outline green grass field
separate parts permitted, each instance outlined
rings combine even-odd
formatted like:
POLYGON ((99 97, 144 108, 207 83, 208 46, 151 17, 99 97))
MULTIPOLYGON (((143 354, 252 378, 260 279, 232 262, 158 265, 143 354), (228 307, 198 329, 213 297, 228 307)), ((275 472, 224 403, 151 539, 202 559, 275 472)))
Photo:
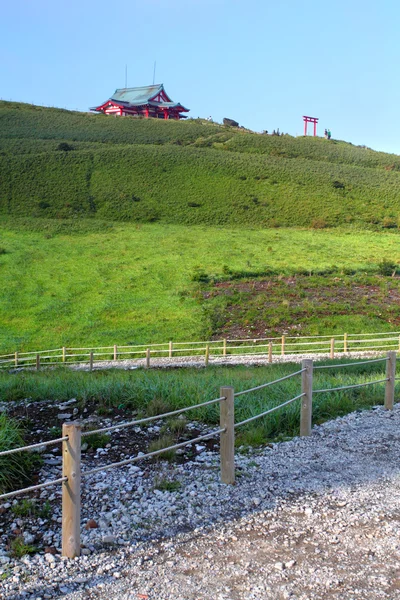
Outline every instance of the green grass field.
MULTIPOLYGON (((359 279, 365 272, 376 271, 383 258, 400 263, 399 237, 396 232, 377 233, 328 230, 323 231, 279 229, 251 230, 152 224, 124 224, 89 221, 34 221, 37 230, 32 231, 31 221, 14 219, 3 222, 0 227, 1 243, 4 253, 0 255, 0 352, 43 349, 67 346, 124 344, 207 339, 218 332, 214 310, 221 318, 221 302, 210 298, 208 290, 216 289, 211 280, 220 278, 229 280, 237 272, 242 272, 243 281, 251 281, 268 269, 290 276, 300 269, 310 273, 334 267, 339 272, 328 277, 330 281, 344 269, 355 270, 359 279), (204 284, 196 280, 199 273, 206 273, 211 281, 204 284)), ((320 334, 329 333, 334 330, 352 332, 396 329, 388 315, 371 320, 369 313, 360 320, 355 311, 344 310, 345 314, 332 315, 332 319, 314 323, 310 332, 320 334)), ((352 275, 342 276, 338 285, 347 288, 356 281, 352 275)), ((252 298, 242 298, 242 310, 252 310, 252 298)), ((397 278, 388 277, 381 285, 397 285, 397 278)), ((286 294, 283 286, 279 302, 284 302, 286 294)))

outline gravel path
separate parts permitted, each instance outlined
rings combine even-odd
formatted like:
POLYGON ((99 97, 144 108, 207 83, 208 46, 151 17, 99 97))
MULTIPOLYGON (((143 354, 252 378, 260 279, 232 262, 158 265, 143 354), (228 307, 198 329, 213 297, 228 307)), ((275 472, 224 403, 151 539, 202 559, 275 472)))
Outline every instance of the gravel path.
MULTIPOLYGON (((262 366, 270 364, 268 360, 268 354, 237 354, 239 355, 216 356, 210 356, 208 365, 227 365, 231 366, 240 365, 247 365, 262 366)), ((167 357, 151 357, 150 367, 156 368, 205 367, 205 360, 204 356, 185 356, 177 357, 175 356, 171 358, 167 357)), ((311 359, 315 361, 321 361, 330 360, 330 353, 305 353, 303 354, 295 354, 273 355, 272 364, 285 363, 299 363, 304 359, 311 359)), ((146 367, 146 359, 133 359, 119 360, 115 361, 96 361, 92 364, 94 369, 106 369, 110 368, 133 369, 146 367)), ((357 351, 359 352, 335 353, 335 360, 346 359, 352 360, 382 357, 386 355, 386 351, 357 351)), ((75 370, 89 370, 88 362, 71 366, 75 370)))
MULTIPOLYGON (((0 550, 0 597, 12 600, 53 598, 80 599, 206 600, 295 599, 299 600, 400 598, 400 486, 399 465, 400 445, 400 404, 390 413, 380 407, 370 411, 357 412, 313 428, 312 436, 273 445, 247 455, 237 453, 236 462, 238 476, 236 486, 220 484, 218 454, 204 450, 193 460, 180 465, 164 463, 130 467, 96 474, 85 479, 82 510, 83 554, 79 559, 68 560, 49 553, 15 560, 0 550), (162 491, 166 481, 172 482, 176 490, 162 491), (91 518, 98 527, 84 528, 91 518)), ((55 512, 53 532, 48 533, 49 544, 59 545, 59 514, 55 512)))

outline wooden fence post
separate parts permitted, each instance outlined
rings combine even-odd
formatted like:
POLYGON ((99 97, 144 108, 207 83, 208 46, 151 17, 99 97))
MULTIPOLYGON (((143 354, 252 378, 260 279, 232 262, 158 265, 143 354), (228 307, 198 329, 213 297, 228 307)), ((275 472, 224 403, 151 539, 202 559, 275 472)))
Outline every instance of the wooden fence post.
POLYGON ((335 345, 335 338, 331 338, 330 347, 330 358, 333 359, 334 359, 335 345))
POLYGON ((209 346, 207 343, 205 353, 205 366, 207 367, 209 363, 209 346))
POLYGON ((150 348, 147 348, 146 351, 146 368, 150 368, 150 348))
POLYGON ((268 362, 271 363, 272 363, 272 343, 270 340, 268 347, 268 362))
POLYGON ((307 436, 311 435, 312 421, 312 396, 313 374, 313 361, 310 359, 306 359, 302 361, 302 369, 305 369, 302 374, 302 393, 305 394, 301 399, 300 433, 301 436, 307 436))
POLYGON ((386 409, 391 410, 393 409, 394 401, 395 387, 396 365, 396 352, 392 351, 387 352, 386 375, 387 379, 385 389, 385 401, 384 405, 386 409))
POLYGON ((118 354, 117 353, 117 345, 114 345, 114 361, 117 361, 118 354))
POLYGON ((173 354, 173 343, 171 340, 169 343, 169 358, 172 358, 173 354))
POLYGON ((235 467, 234 444, 234 387, 220 387, 220 397, 225 397, 225 400, 220 401, 220 428, 226 430, 220 434, 220 459, 221 479, 222 483, 231 484, 235 483, 235 467))
POLYGON ((66 361, 66 349, 64 346, 62 349, 62 362, 65 363, 66 361))
POLYGON ((89 370, 92 371, 93 371, 93 353, 91 350, 89 357, 89 370))
POLYGON ((38 354, 36 354, 36 370, 38 371, 40 368, 40 355, 38 354))
POLYGON ((18 352, 15 352, 15 366, 18 366, 18 352))
POLYGON ((281 341, 281 354, 284 355, 285 353, 285 337, 283 334, 281 341))
POLYGON ((344 341, 343 352, 347 353, 348 349, 348 335, 346 332, 344 335, 344 341))
POLYGON ((62 484, 62 555, 69 558, 74 558, 80 555, 80 515, 81 495, 80 491, 81 483, 81 426, 78 422, 63 423, 62 434, 63 437, 68 436, 68 440, 63 442, 62 447, 62 455, 63 461, 62 472, 62 476, 69 479, 62 484))
MULTIPOLYGON (((225 337, 223 340, 223 356, 226 356, 227 350, 227 341, 225 337)), ((399 343, 400 345, 400 340, 399 343)))

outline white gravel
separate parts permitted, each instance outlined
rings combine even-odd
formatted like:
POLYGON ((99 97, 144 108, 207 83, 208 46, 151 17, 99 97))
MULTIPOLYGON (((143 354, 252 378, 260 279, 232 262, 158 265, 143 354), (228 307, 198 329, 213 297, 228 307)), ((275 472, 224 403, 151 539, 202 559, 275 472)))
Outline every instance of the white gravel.
MULTIPOLYGON (((270 363, 268 359, 268 354, 251 354, 219 356, 210 356, 208 364, 217 366, 222 365, 227 365, 231 366, 240 365, 245 365, 264 366, 269 364, 290 363, 300 363, 304 359, 311 359, 315 361, 323 361, 330 360, 330 353, 317 353, 287 354, 279 355, 274 354, 270 363)), ((150 368, 206 367, 204 356, 186 356, 176 357, 152 357, 150 361, 150 368)), ((146 367, 146 358, 141 359, 120 359, 116 361, 94 361, 93 368, 98 369, 118 368, 127 370, 146 367)), ((359 359, 378 358, 386 355, 387 351, 357 351, 359 352, 335 353, 334 360, 344 359, 355 360, 359 359)), ((70 366, 75 370, 89 370, 88 363, 83 363, 70 366)), ((23 369, 12 369, 15 371, 23 369)))
MULTIPOLYGON (((49 554, 11 560, 5 549, 0 550, 0 597, 12 600, 22 599, 69 598, 176 600, 252 600, 290 598, 300 600, 400 598, 400 483, 399 466, 400 444, 400 404, 391 413, 380 407, 370 411, 357 412, 313 428, 312 437, 295 439, 236 456, 237 484, 230 487, 219 482, 219 455, 203 450, 194 461, 179 465, 166 463, 137 465, 96 474, 85 479, 82 506, 82 532, 83 555, 73 561, 49 554), (176 491, 159 491, 166 480, 178 482, 176 491), (98 528, 84 529, 89 519, 94 519, 98 528)), ((52 516, 54 527, 46 529, 47 544, 60 548, 60 514, 56 510, 52 516)), ((56 473, 57 466, 50 464, 45 466, 49 475, 56 473)), ((44 498, 60 493, 56 490, 42 492, 44 498)), ((33 534, 25 527, 24 537, 33 534)))

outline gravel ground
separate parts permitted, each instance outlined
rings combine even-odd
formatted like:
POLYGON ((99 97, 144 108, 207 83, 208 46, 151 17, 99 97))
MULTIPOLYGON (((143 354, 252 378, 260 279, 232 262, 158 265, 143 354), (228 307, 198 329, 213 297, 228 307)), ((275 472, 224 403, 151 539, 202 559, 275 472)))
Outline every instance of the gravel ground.
MULTIPOLYGON (((269 364, 268 358, 268 354, 249 354, 243 355, 211 356, 208 365, 231 365, 229 366, 248 364, 246 365, 263 366, 269 364)), ((185 356, 183 357, 163 357, 151 358, 150 367, 159 368, 200 367, 205 367, 205 360, 204 356, 185 356)), ((299 363, 304 359, 311 359, 315 361, 324 361, 330 359, 330 353, 311 353, 307 354, 297 354, 273 355, 272 364, 283 363, 299 363)), ((126 359, 128 360, 106 361, 96 361, 92 364, 94 369, 105 369, 112 368, 131 369, 142 368, 146 366, 146 359, 126 359)), ((360 352, 335 353, 335 359, 348 359, 352 360, 374 358, 385 356, 387 352, 381 351, 358 351, 360 352)), ((75 370, 89 370, 88 363, 75 364, 71 367, 75 370)), ((19 369, 13 369, 14 372, 19 369)))
MULTIPOLYGON (((53 598, 80 599, 206 600, 273 599, 400 599, 400 480, 398 462, 400 451, 400 404, 391 413, 380 407, 370 411, 357 412, 313 428, 312 437, 295 439, 236 456, 237 483, 231 487, 220 483, 218 453, 199 447, 195 459, 179 464, 159 463, 128 467, 87 476, 82 501, 82 556, 74 560, 63 559, 56 553, 39 554, 19 560, 10 558, 5 549, 0 549, 0 597, 12 600, 53 598)), ((52 517, 54 527, 45 527, 49 547, 59 549, 59 514, 56 509, 52 517)), ((58 490, 42 491, 42 498, 57 499, 58 490)), ((3 515, 12 509, 12 502, 0 506, 3 515)), ((46 474, 52 476, 56 465, 48 464, 46 474)), ((31 533, 26 525, 23 534, 27 540, 31 533)), ((21 526, 17 518, 14 526, 21 526)))

